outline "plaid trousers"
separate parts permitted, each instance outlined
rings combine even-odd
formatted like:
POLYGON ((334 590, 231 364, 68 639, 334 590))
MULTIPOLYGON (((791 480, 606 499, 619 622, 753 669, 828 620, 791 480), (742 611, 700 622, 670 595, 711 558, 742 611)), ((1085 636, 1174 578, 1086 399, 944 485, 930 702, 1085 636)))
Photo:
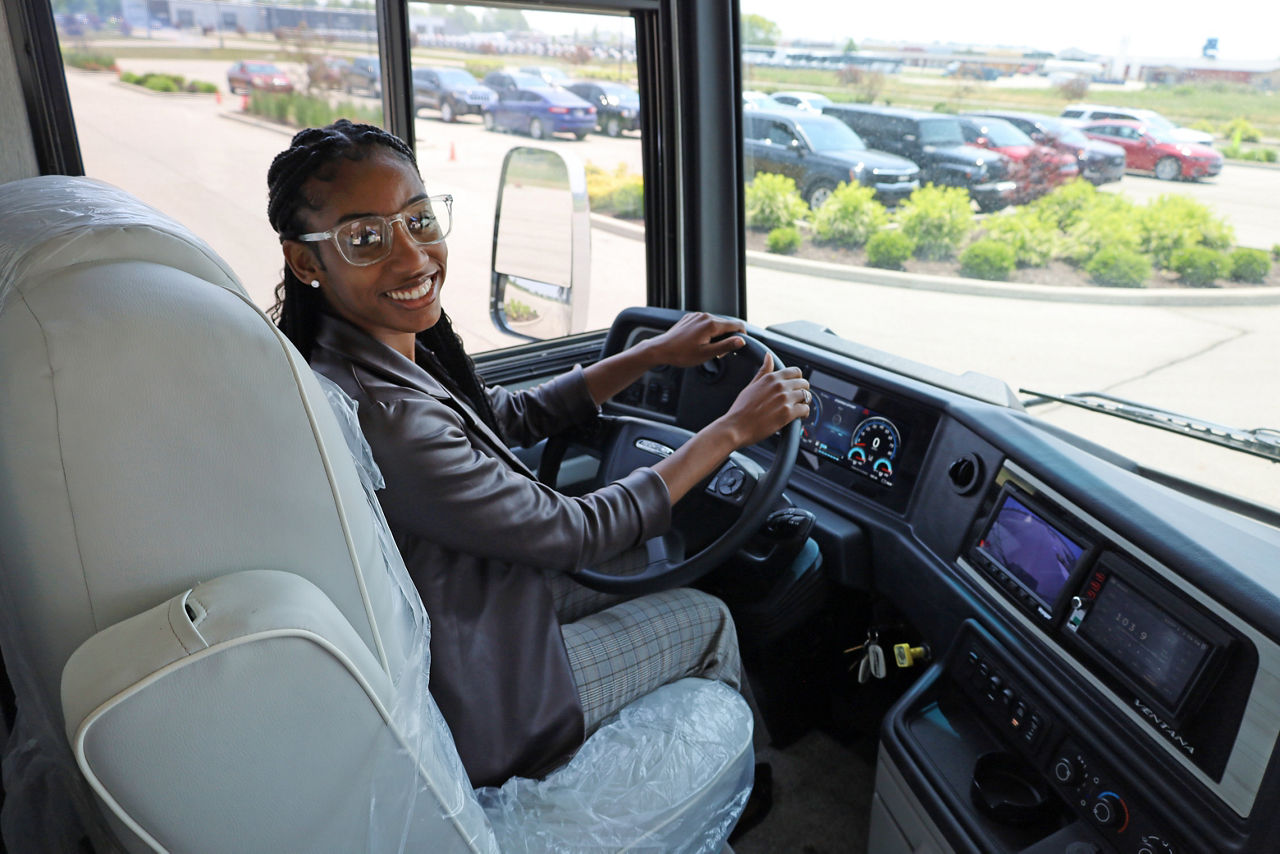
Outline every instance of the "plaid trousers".
POLYGON ((660 686, 690 675, 721 681, 736 689, 740 688, 741 666, 736 631, 727 606, 716 597, 686 587, 629 599, 588 589, 568 576, 560 575, 551 578, 557 613, 584 714, 586 734, 590 735, 603 721, 630 702, 660 686))

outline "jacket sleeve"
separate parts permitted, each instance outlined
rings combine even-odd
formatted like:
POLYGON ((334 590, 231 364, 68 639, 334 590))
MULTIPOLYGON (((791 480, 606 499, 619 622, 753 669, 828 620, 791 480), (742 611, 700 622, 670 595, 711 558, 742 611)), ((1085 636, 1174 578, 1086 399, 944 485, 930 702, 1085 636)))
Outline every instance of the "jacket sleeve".
POLYGON ((515 470, 475 446, 459 416, 445 404, 425 396, 361 406, 360 421, 387 486, 378 496, 396 534, 413 534, 448 548, 475 556, 528 565, 550 571, 574 571, 606 559, 668 530, 672 507, 665 483, 652 469, 642 468, 584 497, 567 497, 515 470))
POLYGON ((582 367, 575 366, 571 370, 536 387, 513 392, 499 386, 485 387, 503 437, 508 443, 529 447, 544 438, 587 420, 599 411, 590 395, 582 367))

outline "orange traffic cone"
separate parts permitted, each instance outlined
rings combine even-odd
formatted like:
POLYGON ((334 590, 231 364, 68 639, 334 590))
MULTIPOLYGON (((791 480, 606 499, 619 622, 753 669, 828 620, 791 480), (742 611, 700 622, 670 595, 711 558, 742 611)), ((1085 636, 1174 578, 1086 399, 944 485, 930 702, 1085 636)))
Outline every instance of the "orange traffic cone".
POLYGON ((457 161, 455 143, 451 141, 450 145, 448 161, 452 162, 457 161))
POLYGON ((222 95, 220 90, 215 92, 216 100, 216 104, 220 106, 222 103, 222 95))
POLYGON ((249 96, 245 93, 242 97, 241 106, 241 110, 247 112, 249 108, 249 96))

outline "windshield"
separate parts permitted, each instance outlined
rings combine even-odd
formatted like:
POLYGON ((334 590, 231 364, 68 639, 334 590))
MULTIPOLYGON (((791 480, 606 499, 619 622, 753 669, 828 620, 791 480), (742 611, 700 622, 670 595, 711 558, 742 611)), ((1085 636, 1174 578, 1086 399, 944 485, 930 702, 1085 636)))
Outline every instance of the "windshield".
POLYGON ((920 142, 925 145, 958 145, 964 143, 963 133, 958 120, 951 118, 943 119, 927 119, 920 122, 920 142))
POLYGON ((455 69, 445 69, 438 72, 439 78, 442 84, 453 87, 472 86, 479 85, 477 80, 467 71, 455 69))
POLYGON ((812 148, 817 151, 861 150, 867 148, 862 139, 845 124, 835 119, 811 120, 798 120, 797 125, 808 139, 812 148))
POLYGON ((1088 145, 1088 138, 1076 128, 1063 123, 1047 121, 1043 123, 1046 130, 1068 145, 1083 146, 1088 145))
POLYGON ((1012 125, 999 120, 985 120, 979 123, 991 145, 996 147, 1017 146, 1028 146, 1033 144, 1030 138, 1024 133, 1012 125))
MULTIPOLYGON (((1023 116, 1057 136, 1084 180, 1051 179, 994 213, 973 209, 954 239, 933 241, 919 230, 903 261, 869 260, 868 243, 840 249, 805 232, 793 253, 756 264, 748 257, 745 278, 749 321, 765 326, 799 318, 814 321, 849 340, 959 375, 969 370, 1002 380, 1014 390, 1106 394, 1236 428, 1280 427, 1280 170, 1251 165, 1280 155, 1280 102, 1272 90, 1279 70, 1273 31, 1251 14, 1215 16, 1216 56, 1206 55, 1203 18, 1158 16, 1159 28, 1142 22, 1138 9, 1085 0, 1048 25, 1038 13, 958 17, 942 0, 913 0, 880 14, 841 15, 834 0, 741 0, 743 45, 760 48, 742 58, 743 89, 816 92, 836 102, 915 110, 937 117, 920 123, 920 143, 945 146, 961 141, 951 114, 1007 113, 1023 116), (1217 174, 1182 172, 1181 150, 1151 146, 1169 161, 1128 162, 1115 137, 1106 145, 1085 138, 1080 128, 1056 120, 1070 104, 1137 116, 1152 136, 1168 140, 1169 125, 1208 132, 1223 162, 1217 174), (978 240, 996 240, 1014 249, 1014 263, 991 273, 998 285, 964 273, 960 257, 978 240), (912 285, 897 288, 874 264, 898 266, 912 285), (841 267, 845 280, 819 275, 812 262, 841 267), (946 282, 964 281, 972 293, 959 293, 946 282)), ((1280 509, 1280 464, 1178 434, 1054 401, 1028 408, 1032 421, 1067 430, 1146 467, 1280 509)), ((885 119, 881 138, 862 133, 871 149, 882 149, 910 131, 885 119)), ((906 205, 888 203, 883 230, 904 232, 906 205)), ((747 248, 768 252, 768 234, 747 225, 747 248)), ((993 140, 1006 138, 989 123, 993 140)))

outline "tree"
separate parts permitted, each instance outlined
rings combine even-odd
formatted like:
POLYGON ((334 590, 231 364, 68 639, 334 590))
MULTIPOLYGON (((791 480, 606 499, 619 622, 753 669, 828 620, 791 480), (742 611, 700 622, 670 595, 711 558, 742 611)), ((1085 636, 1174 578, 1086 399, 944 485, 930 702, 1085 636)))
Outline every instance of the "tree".
POLYGON ((855 41, 851 38, 847 39, 842 52, 847 54, 850 53, 854 53, 858 51, 855 41))
POLYGON ((781 35, 781 29, 776 23, 756 14, 750 14, 742 17, 742 33, 744 45, 773 45, 778 43, 781 35))

